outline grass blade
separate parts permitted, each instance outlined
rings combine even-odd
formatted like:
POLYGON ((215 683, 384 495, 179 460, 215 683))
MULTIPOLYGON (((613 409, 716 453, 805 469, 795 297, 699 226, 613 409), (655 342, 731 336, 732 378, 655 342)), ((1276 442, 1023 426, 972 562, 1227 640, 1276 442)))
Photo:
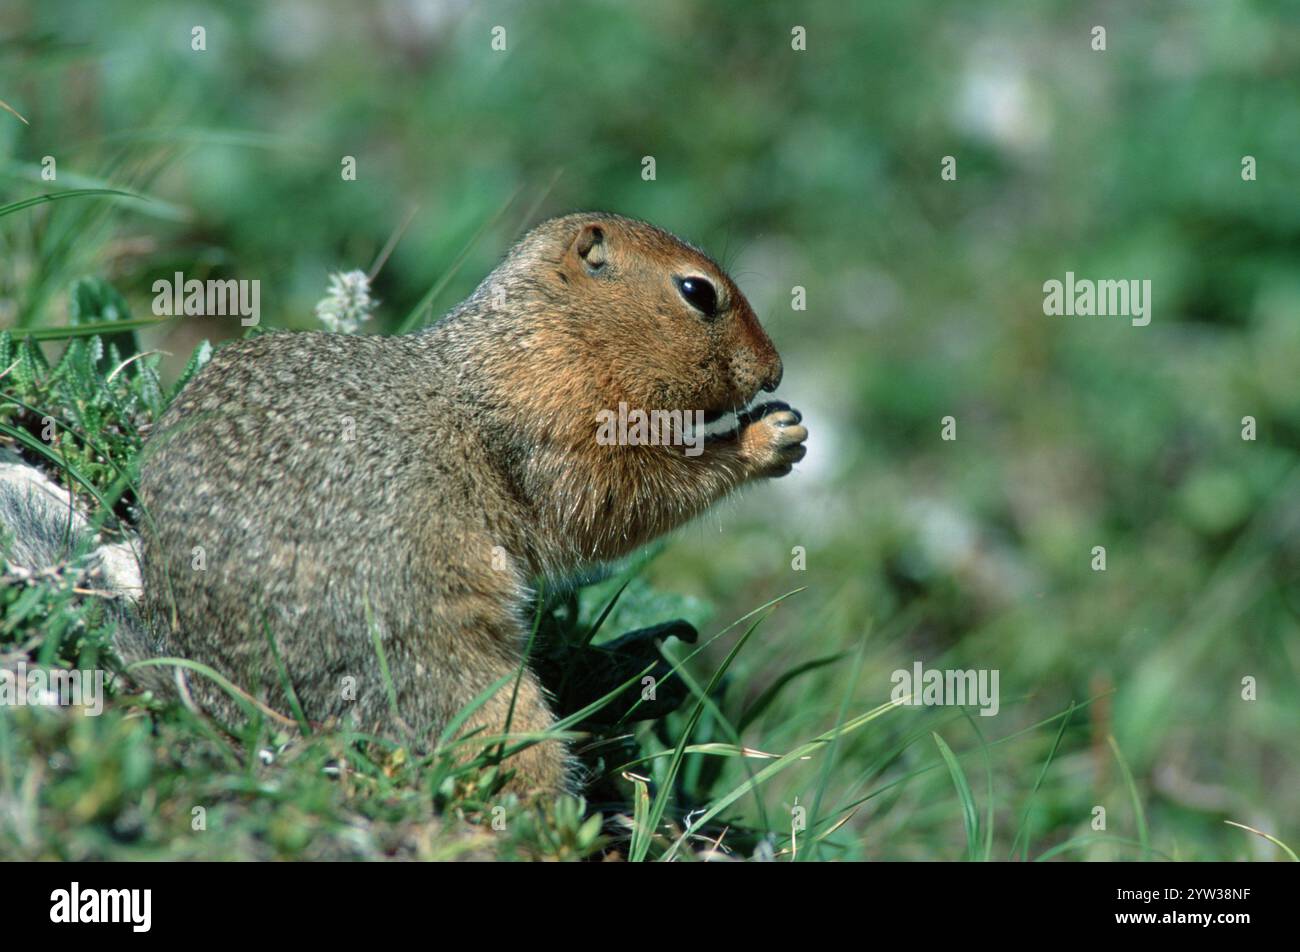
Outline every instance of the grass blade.
POLYGON ((372 609, 367 597, 364 606, 367 626, 369 630, 380 667, 380 671, 388 699, 391 714, 397 724, 403 724, 398 707, 395 686, 391 674, 379 629, 374 619, 372 609))
POLYGON ((971 790, 963 769, 950 748, 938 733, 931 733, 949 770, 963 810, 963 818, 967 839, 967 859, 975 862, 979 857, 979 825, 978 814, 971 790))
POLYGON ((71 198, 95 196, 120 196, 145 201, 141 196, 129 192, 116 189, 73 189, 71 190, 41 195, 0 206, 0 218, 37 205, 71 198))
POLYGON ((1150 850, 1148 833, 1145 815, 1138 789, 1126 760, 1123 756, 1113 735, 1108 735, 1107 739, 1118 763, 1133 804, 1139 842, 1142 844, 1144 850, 1149 854, 1150 850))
POLYGON ((312 733, 311 725, 305 715, 294 687, 287 668, 284 663, 275 638, 268 620, 264 617, 263 622, 266 636, 283 690, 286 696, 293 714, 304 737, 309 737, 312 733))
POLYGON ((1064 734, 1075 707, 1073 701, 1062 719, 1052 746, 1029 795, 1026 800, 1022 818, 1011 847, 1009 858, 1014 859, 1017 845, 1023 835, 1025 839, 1024 849, 1021 857, 1022 861, 1027 861, 1030 843, 1028 835, 1028 821, 1033 799, 1041 787, 1051 764, 1060 746, 1064 734))
POLYGON ((964 713, 979 741, 986 773, 987 795, 982 861, 987 862, 991 860, 993 834, 994 828, 994 805, 993 774, 989 746, 983 736, 973 715, 966 709, 964 713))
POLYGON ((1294 851, 1281 840, 1269 834, 1244 824, 1229 820, 1225 820, 1225 824, 1245 830, 1263 838, 1278 847, 1286 853, 1292 862, 1300 862, 1300 859, 1294 851))
POLYGON ((120 321, 101 321, 75 326, 71 325, 37 328, 14 328, 9 331, 15 340, 29 339, 37 341, 47 341, 86 337, 102 334, 112 334, 163 325, 171 322, 177 318, 133 318, 120 321))

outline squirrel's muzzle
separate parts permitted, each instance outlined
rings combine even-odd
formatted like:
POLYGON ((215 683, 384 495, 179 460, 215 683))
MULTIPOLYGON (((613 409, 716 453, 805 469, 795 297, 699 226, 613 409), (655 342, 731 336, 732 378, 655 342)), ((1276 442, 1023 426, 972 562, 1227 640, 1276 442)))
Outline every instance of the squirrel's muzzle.
POLYGON ((761 390, 770 392, 776 390, 782 380, 783 372, 783 364, 778 352, 752 310, 746 308, 744 319, 745 332, 747 339, 739 362, 743 364, 755 393, 761 390))
POLYGON ((778 354, 773 349, 773 355, 772 366, 768 373, 766 378, 761 385, 761 389, 768 392, 775 391, 781 382, 783 374, 783 364, 778 354))

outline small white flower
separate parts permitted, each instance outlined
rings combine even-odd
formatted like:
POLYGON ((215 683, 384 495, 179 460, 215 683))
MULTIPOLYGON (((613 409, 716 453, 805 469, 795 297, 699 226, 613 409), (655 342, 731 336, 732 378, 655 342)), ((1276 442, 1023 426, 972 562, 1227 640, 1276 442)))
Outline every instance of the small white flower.
POLYGON ((369 279, 363 271, 355 270, 348 272, 335 272, 330 275, 327 295, 315 305, 316 315, 328 330, 353 334, 363 322, 369 320, 378 302, 371 297, 369 279))

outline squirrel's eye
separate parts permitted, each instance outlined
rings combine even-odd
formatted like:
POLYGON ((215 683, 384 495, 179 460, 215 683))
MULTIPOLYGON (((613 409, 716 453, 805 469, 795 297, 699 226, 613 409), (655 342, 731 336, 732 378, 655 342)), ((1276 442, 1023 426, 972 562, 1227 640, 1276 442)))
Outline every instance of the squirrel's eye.
POLYGON ((688 277, 675 279, 682 297, 695 308, 707 316, 716 316, 718 304, 716 290, 709 281, 700 277, 688 277))

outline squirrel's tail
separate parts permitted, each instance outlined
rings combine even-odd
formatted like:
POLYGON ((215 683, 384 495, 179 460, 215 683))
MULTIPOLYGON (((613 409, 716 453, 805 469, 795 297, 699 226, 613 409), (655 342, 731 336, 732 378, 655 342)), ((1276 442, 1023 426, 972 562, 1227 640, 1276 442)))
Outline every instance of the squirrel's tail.
POLYGON ((122 543, 101 544, 87 519, 78 509, 70 493, 12 454, 0 454, 0 563, 6 574, 30 578, 71 565, 83 574, 90 588, 104 596, 106 609, 117 624, 114 648, 123 661, 129 662, 155 653, 137 607, 142 593, 137 540, 133 537, 122 543))

